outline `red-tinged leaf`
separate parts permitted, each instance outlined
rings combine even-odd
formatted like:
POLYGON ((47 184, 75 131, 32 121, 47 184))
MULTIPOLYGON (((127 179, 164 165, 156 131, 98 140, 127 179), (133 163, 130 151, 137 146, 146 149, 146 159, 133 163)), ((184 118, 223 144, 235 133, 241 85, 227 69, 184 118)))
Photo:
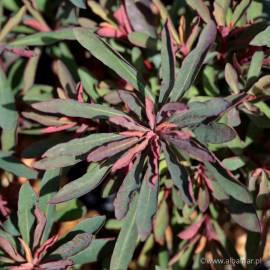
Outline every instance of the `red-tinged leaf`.
POLYGON ((45 252, 46 254, 46 251, 56 243, 59 237, 57 236, 59 235, 55 235, 50 238, 43 244, 39 247, 35 253, 34 259, 36 260, 40 260, 42 257, 45 252))
POLYGON ((69 124, 68 124, 60 126, 53 126, 45 128, 44 128, 40 131, 42 131, 42 133, 46 134, 50 133, 54 133, 69 129, 70 128, 75 126, 77 124, 75 123, 71 123, 69 124))
POLYGON ((97 34, 100 36, 104 37, 108 37, 121 38, 127 35, 123 30, 112 25, 106 22, 102 22, 100 25, 99 29, 97 30, 97 34))
POLYGON ((157 121, 158 123, 165 118, 166 118, 170 117, 173 113, 178 112, 183 112, 187 111, 188 108, 186 104, 178 102, 173 102, 169 103, 166 103, 160 110, 157 115, 157 121))
POLYGON ((8 240, 3 237, 0 236, 0 250, 4 251, 10 258, 17 262, 21 262, 25 261, 23 257, 17 253, 9 242, 8 240))
POLYGON ((134 138, 130 138, 115 142, 113 142, 97 148, 97 149, 93 151, 88 155, 87 160, 88 162, 93 161, 95 162, 100 161, 113 156, 131 147, 135 144, 139 142, 139 139, 135 137, 136 138, 132 137, 134 138))
POLYGON ((155 112, 155 108, 154 103, 151 98, 150 98, 146 96, 145 99, 145 104, 146 114, 148 119, 149 125, 151 129, 154 129, 156 120, 155 112))
POLYGON ((149 180, 150 180, 150 183, 154 184, 158 183, 159 175, 159 167, 160 151, 160 147, 158 139, 155 135, 151 140, 151 146, 150 144, 151 149, 151 153, 150 157, 149 164, 152 170, 152 174, 149 180))
POLYGON ((193 140, 189 139, 183 139, 178 137, 177 134, 173 133, 169 134, 171 135, 163 135, 163 136, 166 140, 174 145, 181 151, 183 151, 192 156, 192 157, 201 161, 207 161, 214 162, 215 160, 211 153, 206 149, 193 140))
POLYGON ((178 234, 178 238, 179 237, 184 240, 188 240, 193 238, 199 231, 205 219, 206 218, 200 218, 200 220, 195 223, 194 223, 190 225, 184 230, 178 234))
POLYGON ((79 233, 81 234, 77 234, 71 241, 65 243, 54 251, 51 255, 59 255, 62 257, 60 258, 66 259, 77 254, 88 247, 90 244, 93 238, 92 234, 86 233, 79 233))
POLYGON ((49 29, 48 26, 42 23, 35 19, 29 18, 30 19, 25 19, 23 22, 24 24, 33 28, 41 32, 48 32, 50 31, 50 27, 49 29))
POLYGON ((77 85, 76 89, 77 93, 77 98, 78 102, 84 103, 82 102, 84 102, 83 95, 83 86, 82 82, 79 82, 77 85))
POLYGON ((204 187, 200 187, 199 189, 198 198, 198 205, 201 212, 205 212, 208 208, 210 199, 208 189, 204 187))
POLYGON ((132 148, 125 154, 115 162, 111 170, 113 172, 114 172, 129 165, 135 157, 137 155, 146 148, 149 143, 149 139, 144 139, 143 141, 132 148))
POLYGON ((129 130, 133 130, 146 132, 147 130, 148 129, 144 127, 137 123, 131 118, 123 116, 114 116, 109 118, 109 121, 117 125, 127 128, 129 130))
POLYGON ((51 262, 39 264, 41 265, 39 266, 43 268, 41 269, 52 270, 66 270, 71 268, 74 264, 72 260, 66 259, 65 260, 61 260, 56 262, 51 262))
POLYGON ((139 189, 139 180, 142 173, 144 161, 144 158, 140 154, 136 159, 134 163, 129 170, 118 191, 114 202, 115 214, 116 218, 119 219, 123 219, 126 214, 129 208, 129 203, 132 197, 133 196, 131 196, 133 192, 139 189))
POLYGON ((125 30, 126 34, 130 33, 131 31, 132 33, 132 30, 129 20, 127 16, 126 10, 123 4, 121 4, 119 9, 116 10, 114 14, 114 16, 118 22, 125 30))
POLYGON ((35 207, 34 212, 36 219, 37 222, 34 233, 34 241, 33 246, 36 247, 39 245, 44 229, 47 221, 45 216, 39 207, 35 207))
POLYGON ((125 132, 121 132, 118 134, 124 136, 129 137, 139 137, 139 138, 145 135, 145 132, 139 131, 123 131, 125 132))
POLYGON ((206 216, 205 221, 205 227, 206 235, 208 240, 214 240, 219 241, 218 235, 217 234, 214 228, 210 218, 209 216, 206 216))
POLYGON ((22 57, 30 58, 35 56, 35 53, 33 51, 24 49, 22 48, 13 48, 15 49, 11 49, 10 51, 15 54, 22 57))

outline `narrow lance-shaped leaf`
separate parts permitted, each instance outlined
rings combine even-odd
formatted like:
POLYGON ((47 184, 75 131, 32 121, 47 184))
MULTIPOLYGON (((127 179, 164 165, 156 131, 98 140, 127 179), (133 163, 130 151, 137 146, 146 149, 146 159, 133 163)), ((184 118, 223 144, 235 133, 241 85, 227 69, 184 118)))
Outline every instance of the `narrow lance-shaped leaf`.
POLYGON ((135 249, 137 244, 138 237, 138 233, 136 223, 136 214, 138 199, 138 195, 133 197, 128 213, 123 222, 120 233, 118 236, 113 252, 110 264, 110 270, 124 270, 128 269, 128 265, 132 258, 135 249))
POLYGON ((234 26, 242 16, 248 8, 250 5, 252 1, 253 0, 242 0, 236 7, 233 13, 232 17, 231 22, 230 22, 232 26, 234 26))
POLYGON ((197 11, 200 17, 207 23, 211 20, 211 18, 209 10, 207 6, 203 0, 187 0, 188 5, 192 7, 193 9, 197 11))
POLYGON ((200 142, 205 143, 219 144, 224 143, 230 141, 236 137, 236 133, 233 128, 221 123, 216 123, 214 122, 207 125, 203 124, 194 129, 194 132, 196 137, 200 142))
POLYGON ((234 93, 239 93, 239 85, 238 76, 236 71, 230 63, 227 63, 225 69, 225 79, 228 84, 234 93))
POLYGON ((261 70, 263 62, 264 56, 264 52, 262 51, 257 51, 253 54, 252 58, 248 71, 247 78, 248 82, 247 82, 249 86, 252 82, 253 82, 259 77, 261 70))
POLYGON ((162 32, 162 40, 161 57, 161 61, 162 83, 159 98, 159 103, 161 103, 167 99, 170 92, 171 91, 174 84, 175 76, 175 62, 173 48, 172 40, 170 34, 168 26, 168 21, 167 21, 164 26, 162 32))
POLYGON ((86 29, 79 28, 74 29, 74 34, 78 42, 84 47, 91 52, 91 54, 102 62, 114 71, 125 80, 134 86, 134 88, 141 91, 145 94, 150 92, 138 71, 120 55, 116 52, 106 43, 95 34, 90 31, 86 29))
POLYGON ((129 138, 115 142, 112 142, 100 147, 99 147, 90 153, 87 158, 88 161, 92 161, 96 162, 113 156, 129 148, 138 142, 139 142, 139 139, 136 137, 132 137, 134 138, 129 138))
POLYGON ((210 163, 205 161, 205 165, 208 171, 213 178, 219 183, 226 193, 233 197, 235 199, 244 203, 249 204, 253 202, 252 196, 251 195, 247 189, 239 182, 238 183, 236 179, 233 179, 223 167, 217 164, 210 163))
POLYGON ((184 167, 180 162, 177 162, 177 160, 173 152, 169 150, 169 146, 168 148, 165 143, 162 143, 162 148, 164 152, 166 161, 170 174, 175 186, 179 189, 182 198, 187 204, 191 204, 193 203, 193 199, 191 193, 190 195, 189 186, 189 178, 185 168, 184 167))
POLYGON ((69 100, 55 99, 54 100, 37 103, 33 104, 32 107, 40 111, 50 113, 58 113, 66 116, 75 117, 87 118, 91 119, 96 118, 107 118, 113 116, 120 116, 125 115, 124 113, 115 109, 105 105, 93 104, 80 103, 80 102, 73 100, 69 100))
POLYGON ((266 29, 258 34, 251 40, 250 45, 255 46, 265 46, 270 47, 270 27, 269 25, 266 29))
POLYGON ((85 137, 70 140, 69 142, 59 144, 51 148, 44 153, 43 156, 49 157, 60 156, 76 156, 84 154, 91 151, 93 149, 98 146, 102 145, 106 143, 120 140, 125 138, 127 137, 123 136, 113 133, 99 133, 97 134, 91 134, 85 137))
POLYGON ((182 239, 192 239, 198 232, 202 225, 204 221, 204 218, 200 217, 199 220, 198 220, 194 223, 190 225, 184 230, 178 234, 178 238, 179 237, 182 239))
POLYGON ((132 193, 135 191, 139 188, 139 181, 142 171, 144 160, 144 158, 140 155, 139 155, 132 166, 132 167, 128 172, 128 173, 124 179, 117 193, 117 195, 114 202, 115 211, 115 215, 117 219, 122 219, 126 214, 128 210, 130 199, 131 201, 132 193))
POLYGON ((139 195, 138 203, 137 207, 136 216, 136 223, 139 235, 141 240, 144 241, 148 237, 151 232, 152 228, 152 220, 157 210, 157 200, 158 194, 159 184, 158 180, 154 185, 150 181, 152 173, 151 171, 150 164, 149 164, 146 171, 145 176, 143 180, 139 195))
POLYGON ((110 167, 110 165, 101 165, 94 163, 92 163, 89 169, 86 174, 85 174, 81 177, 65 185, 54 197, 50 202, 51 204, 55 204, 67 201, 76 198, 78 198, 84 195, 92 190, 99 185, 105 176, 108 171, 110 167))
POLYGON ((33 214, 34 208, 37 202, 37 198, 36 194, 28 182, 24 184, 23 184, 21 188, 19 193, 18 210, 18 224, 22 237, 26 244, 30 245, 30 237, 32 228, 34 224, 35 218, 33 214))
POLYGON ((170 101, 178 101, 191 86, 195 79, 198 73, 208 51, 211 46, 214 42, 216 37, 216 26, 213 21, 209 21, 205 28, 203 30, 201 34, 197 45, 195 49, 190 52, 183 62, 181 68, 177 74, 173 89, 170 94, 170 101))

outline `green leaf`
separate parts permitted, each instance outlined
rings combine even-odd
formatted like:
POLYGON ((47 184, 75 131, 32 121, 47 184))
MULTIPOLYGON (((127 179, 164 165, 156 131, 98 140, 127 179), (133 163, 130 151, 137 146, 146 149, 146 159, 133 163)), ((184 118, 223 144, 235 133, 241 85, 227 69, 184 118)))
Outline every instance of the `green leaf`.
POLYGON ((244 162, 243 158, 239 157, 229 157, 231 158, 227 158, 222 161, 223 166, 229 170, 233 171, 238 169, 244 166, 245 164, 245 160, 244 162))
POLYGON ((218 165, 213 163, 205 162, 205 165, 207 169, 210 174, 220 185, 224 190, 224 191, 235 199, 242 202, 242 203, 251 204, 253 201, 252 197, 250 193, 244 185, 239 182, 238 183, 236 179, 234 179, 227 173, 225 169, 218 165))
POLYGON ((154 184, 150 183, 148 177, 148 176, 151 169, 149 164, 144 178, 145 179, 143 179, 140 191, 139 196, 136 214, 136 223, 138 231, 140 238, 142 241, 146 240, 150 233, 151 233, 152 227, 152 219, 155 214, 156 214, 157 208, 157 204, 159 185, 158 181, 154 184))
POLYGON ((162 148, 165 155, 165 157, 169 172, 173 181, 174 185, 179 189, 181 196, 182 199, 188 204, 192 204, 193 200, 189 191, 189 178, 187 172, 185 168, 177 159, 174 153, 163 143, 162 144, 162 148))
POLYGON ((75 40, 75 39, 72 28, 64 28, 62 29, 57 31, 47 32, 41 32, 31 35, 16 39, 15 41, 9 43, 9 46, 12 48, 30 46, 43 46, 50 45, 59 41, 66 40, 75 40))
POLYGON ((49 170, 45 172, 41 181, 40 191, 39 198, 39 206, 42 211, 45 215, 47 219, 47 220, 42 237, 41 243, 45 242, 49 237, 51 230, 55 220, 55 205, 52 205, 48 203, 57 192, 59 188, 60 176, 60 169, 52 169, 54 170, 49 170))
POLYGON ((256 95, 256 96, 265 95, 269 96, 270 94, 270 75, 266 75, 262 77, 250 88, 249 93, 256 95))
POLYGON ((4 75, 4 71, 0 67, 0 115, 3 117, 0 117, 0 126, 3 130, 2 131, 1 141, 2 147, 3 150, 8 151, 15 147, 16 141, 16 131, 18 120, 18 114, 16 111, 14 95, 5 74, 4 75))
POLYGON ((91 263, 96 261, 100 259, 102 260, 104 259, 103 252, 103 251, 107 245, 111 242, 111 239, 95 239, 91 242, 90 246, 79 253, 69 258, 76 264, 82 264, 91 263))
POLYGON ((269 25, 266 29, 258 34, 251 40, 250 45, 255 46, 265 46, 270 47, 270 27, 269 25))
POLYGON ((187 4, 191 7, 198 12, 199 16, 204 20, 204 22, 208 23, 210 20, 211 22, 211 18, 209 10, 207 6, 204 2, 203 0, 186 0, 187 4))
POLYGON ((145 84, 142 77, 134 67, 129 63, 119 54, 115 51, 106 43, 95 34, 90 31, 86 29, 80 28, 74 28, 74 34, 78 42, 84 47, 91 52, 91 54, 102 62, 114 71, 125 80, 131 84, 132 84, 135 89, 139 90, 143 93, 150 91, 145 84))
POLYGON ((221 123, 216 123, 214 122, 207 125, 206 124, 202 124, 197 127, 193 130, 196 137, 200 142, 205 143, 219 144, 227 142, 232 140, 236 137, 236 133, 234 129, 226 125, 221 123))
POLYGON ((84 154, 99 146, 109 142, 117 141, 125 138, 127 137, 123 136, 113 133, 99 133, 97 134, 92 134, 82 138, 76 139, 71 140, 65 143, 62 143, 55 146, 46 151, 43 156, 49 157, 60 156, 76 156, 84 154))
POLYGON ((236 71, 230 63, 227 63, 225 67, 225 79, 229 86, 233 92, 234 93, 239 93, 239 85, 238 76, 236 71))
POLYGON ((173 44, 172 44, 169 30, 168 26, 168 22, 166 22, 162 31, 162 38, 161 59, 161 63, 162 83, 159 98, 159 103, 163 103, 164 100, 165 102, 174 85, 175 77, 175 66, 174 68, 175 62, 173 48, 173 44))
POLYGON ((103 179, 108 171, 110 167, 110 165, 100 165, 96 163, 91 163, 90 168, 87 173, 83 175, 83 176, 67 184, 58 192, 50 202, 50 203, 55 204, 67 201, 76 198, 78 198, 89 192, 99 185, 100 183, 103 179))
POLYGON ((36 171, 28 167, 23 164, 18 160, 14 157, 12 156, 10 152, 4 152, 0 151, 0 168, 7 171, 19 176, 25 177, 29 179, 33 179, 37 178, 37 174, 38 175, 36 171))
POLYGON ((174 86, 170 94, 170 101, 178 101, 191 86, 197 76, 202 65, 206 55, 209 49, 214 42, 216 37, 216 26, 213 21, 209 21, 209 22, 203 30, 201 34, 197 45, 195 49, 190 52, 183 62, 181 68, 177 74, 174 86))
POLYGON ((137 244, 138 237, 138 233, 136 223, 136 212, 138 199, 138 195, 133 197, 133 198, 130 204, 130 208, 127 215, 124 220, 122 224, 121 230, 117 239, 113 252, 110 265, 110 270, 128 270, 128 265, 131 260, 137 244))
POLYGON ((18 224, 20 232, 21 232, 22 238, 25 242, 25 243, 29 245, 32 233, 31 231, 35 221, 35 216, 34 218, 33 212, 34 208, 37 203, 37 196, 36 194, 29 183, 28 182, 24 184, 23 184, 21 188, 19 193, 18 208, 18 224))
POLYGON ((76 84, 72 76, 72 75, 65 64, 62 61, 58 60, 57 65, 57 73, 61 84, 63 89, 65 90, 69 97, 76 94, 76 84))
POLYGON ((152 37, 145 33, 139 32, 132 32, 128 34, 128 40, 133 44, 139 47, 150 49, 157 50, 160 45, 157 39, 152 37))
POLYGON ((66 116, 86 118, 90 119, 97 118, 108 118, 114 116, 121 116, 125 115, 124 113, 115 109, 105 105, 81 103, 75 100, 69 99, 71 100, 54 99, 54 100, 37 103, 33 104, 33 108, 43 112, 52 113, 58 113, 66 116))
POLYGON ((252 0, 242 0, 236 7, 234 11, 232 16, 231 23, 233 26, 239 21, 249 6, 251 4, 252 0))
POLYGON ((262 66, 264 57, 264 52, 262 51, 257 51, 253 54, 252 59, 249 68, 247 76, 247 82, 250 86, 250 83, 254 82, 259 76, 261 71, 262 66))

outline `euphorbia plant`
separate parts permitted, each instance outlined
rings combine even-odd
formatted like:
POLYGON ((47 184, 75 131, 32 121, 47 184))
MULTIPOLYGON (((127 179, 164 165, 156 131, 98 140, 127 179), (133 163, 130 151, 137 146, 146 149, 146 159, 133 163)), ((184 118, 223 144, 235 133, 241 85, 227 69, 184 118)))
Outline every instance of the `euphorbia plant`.
POLYGON ((191 102, 187 104, 182 101, 185 93, 192 85, 209 50, 215 41, 216 33, 216 26, 211 20, 203 30, 196 46, 184 60, 179 71, 175 72, 175 63, 170 34, 165 24, 162 34, 161 69, 161 83, 159 97, 154 97, 139 72, 95 34, 86 29, 80 28, 74 29, 74 34, 77 40, 96 57, 113 70, 134 87, 135 91, 131 92, 123 91, 119 92, 120 97, 127 106, 126 113, 106 105, 81 103, 70 99, 60 99, 33 104, 34 109, 43 112, 63 115, 72 118, 104 119, 112 124, 113 133, 95 133, 82 138, 78 138, 55 146, 44 153, 43 159, 35 164, 36 168, 45 169, 72 165, 86 159, 90 164, 87 173, 80 178, 64 186, 49 203, 55 204, 79 197, 94 189, 105 177, 109 173, 114 173, 119 170, 129 169, 120 187, 115 200, 115 212, 117 218, 122 218, 127 214, 124 227, 116 245, 111 264, 111 269, 117 269, 126 265, 136 245, 134 242, 127 250, 122 244, 123 238, 139 236, 144 241, 152 230, 152 219, 157 210, 157 199, 160 186, 159 179, 159 162, 161 153, 164 153, 169 172, 184 201, 189 204, 193 204, 191 180, 185 168, 179 161, 186 159, 194 159, 204 163, 216 194, 216 198, 224 202, 232 214, 233 218, 244 227, 254 231, 259 231, 260 227, 255 211, 252 205, 252 198, 247 190, 221 163, 214 153, 207 149, 207 143, 218 144, 232 140, 236 134, 234 130, 225 124, 215 121, 223 114, 253 97, 243 93, 222 98, 210 99, 204 102, 191 102), (129 234, 124 236, 125 226, 129 226, 129 234), (124 255, 119 258, 117 252, 130 255, 124 255), (237 205, 241 205, 240 212, 236 210, 237 205), (243 222, 243 217, 248 219, 249 223, 243 222))

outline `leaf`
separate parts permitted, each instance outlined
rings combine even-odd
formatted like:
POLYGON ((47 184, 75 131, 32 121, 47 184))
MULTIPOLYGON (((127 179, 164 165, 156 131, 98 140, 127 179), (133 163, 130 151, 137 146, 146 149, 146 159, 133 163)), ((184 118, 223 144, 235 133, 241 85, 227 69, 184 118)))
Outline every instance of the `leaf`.
POLYGON ((69 97, 76 94, 76 84, 72 76, 72 75, 66 66, 62 61, 58 60, 57 65, 57 74, 58 76, 62 86, 65 90, 69 97))
POLYGON ((229 101, 223 98, 214 98, 205 102, 196 102, 190 103, 189 108, 189 110, 182 112, 177 112, 168 120, 171 122, 175 124, 180 128, 188 126, 192 126, 200 124, 206 119, 211 117, 211 118, 219 116, 222 113, 229 109, 232 105, 229 101))
POLYGON ((69 1, 77 7, 84 9, 86 9, 86 4, 85 6, 84 0, 71 0, 69 1))
POLYGON ((56 249, 51 255, 59 255, 64 259, 70 258, 70 257, 75 255, 87 248, 90 244, 93 238, 93 237, 91 234, 87 233, 80 233, 82 234, 77 234, 71 241, 67 242, 63 245, 56 249))
POLYGON ((141 187, 138 200, 136 215, 136 223, 138 231, 139 236, 142 241, 145 241, 151 232, 152 228, 152 219, 155 214, 156 214, 157 208, 157 200, 159 187, 159 183, 158 181, 154 184, 150 183, 149 179, 151 178, 151 174, 152 174, 151 170, 150 165, 148 165, 141 187))
POLYGON ((209 10, 205 3, 204 4, 203 0, 188 0, 186 1, 188 5, 198 12, 199 16, 205 21, 203 22, 209 23, 207 22, 211 21, 211 18, 209 10))
POLYGON ((201 66, 209 49, 214 42, 216 37, 216 26, 213 21, 209 21, 209 22, 203 30, 201 34, 197 45, 195 49, 190 52, 183 62, 180 70, 176 75, 176 79, 172 90, 170 94, 170 101, 177 102, 191 86, 197 76, 201 66))
POLYGON ((43 46, 50 45, 59 41, 66 40, 75 40, 75 39, 72 28, 64 28, 62 29, 57 31, 47 32, 40 32, 35 34, 24 36, 26 37, 19 38, 9 43, 10 48, 22 47, 29 46, 43 46))
POLYGON ((184 230, 178 234, 178 237, 185 240, 191 239, 197 234, 203 223, 205 219, 201 217, 199 217, 199 220, 198 220, 194 223, 190 225, 184 230))
POLYGON ((121 185, 117 193, 117 195, 114 201, 114 203, 115 215, 117 219, 121 219, 125 216, 128 211, 129 205, 132 195, 133 192, 139 189, 140 183, 139 185, 139 180, 142 172, 144 160, 141 156, 138 156, 131 168, 128 172, 121 185))
POLYGON ((262 77, 261 77, 249 90, 248 92, 257 96, 261 95, 265 95, 269 96, 270 94, 270 75, 266 75, 262 77))
POLYGON ((1 30, 0 35, 0 42, 4 40, 9 33, 17 26, 19 25, 22 20, 23 16, 24 16, 26 11, 26 7, 24 6, 13 16, 11 16, 7 23, 4 26, 1 30))
POLYGON ((14 157, 12 156, 10 152, 6 152, 0 151, 0 168, 7 171, 12 173, 18 176, 25 177, 29 179, 33 179, 37 178, 37 172, 34 170, 28 167, 23 164, 18 160, 14 157))
POLYGON ((135 144, 139 142, 139 139, 136 137, 133 137, 125 139, 115 142, 112 142, 98 148, 90 153, 87 158, 88 161, 92 161, 96 162, 113 156, 123 151, 128 149, 134 145, 135 144))
POLYGON ((118 116, 113 116, 115 117, 110 117, 109 120, 110 122, 123 127, 129 130, 135 131, 133 130, 145 132, 147 131, 147 128, 143 126, 142 126, 130 117, 118 116))
POLYGON ((51 204, 55 204, 67 201, 76 198, 78 198, 84 195, 92 190, 96 187, 98 186, 105 176, 108 171, 110 166, 96 164, 94 163, 92 164, 91 164, 89 169, 88 172, 81 177, 65 185, 54 197, 50 202, 51 204))
POLYGON ((48 113, 58 113, 67 116, 74 117, 78 117, 91 119, 96 118, 107 118, 113 116, 121 116, 125 115, 125 114, 117 110, 105 105, 93 104, 80 103, 80 102, 73 100, 69 100, 55 99, 54 100, 37 103, 33 104, 32 107, 40 111, 48 113))
POLYGON ((77 254, 70 257, 70 258, 74 263, 75 264, 82 264, 91 263, 96 261, 99 259, 104 259, 103 252, 102 252, 106 246, 110 243, 111 239, 95 239, 91 242, 90 246, 77 254))
POLYGON ((0 250, 4 251, 10 258, 16 262, 24 262, 24 258, 16 252, 16 251, 13 247, 8 240, 1 236, 0 237, 0 250))
POLYGON ((257 51, 253 54, 250 65, 248 70, 247 79, 249 85, 253 82, 259 77, 261 70, 263 62, 264 56, 264 52, 262 51, 257 51))
POLYGON ((132 32, 128 34, 128 40, 133 44, 136 46, 149 49, 156 50, 160 47, 160 45, 157 39, 152 37, 148 34, 140 32, 132 32))
POLYGON ((154 220, 154 233, 155 239, 159 244, 163 245, 165 241, 165 232, 169 224, 169 219, 170 221, 169 214, 169 209, 166 200, 163 200, 159 206, 156 216, 154 220))
POLYGON ((34 167, 37 169, 44 170, 56 169, 59 168, 66 167, 77 164, 78 163, 83 160, 81 159, 83 158, 72 156, 55 156, 57 157, 53 157, 45 158, 41 160, 34 163, 34 167))
POLYGON ((234 93, 239 93, 239 83, 237 73, 236 71, 230 63, 227 63, 225 67, 225 77, 226 81, 234 93))
POLYGON ((200 211, 204 213, 208 208, 210 200, 208 189, 206 187, 202 186, 203 187, 199 187, 198 198, 198 206, 200 210, 200 211))
POLYGON ((179 189, 181 196, 182 199, 189 205, 193 203, 192 193, 191 195, 190 193, 189 187, 190 181, 187 172, 184 166, 179 162, 174 154, 166 145, 166 144, 162 143, 162 147, 165 157, 169 172, 173 181, 174 185, 179 189))
POLYGON ((113 133, 99 133, 97 134, 91 134, 85 137, 70 140, 70 141, 56 145, 48 150, 42 155, 47 157, 62 156, 78 156, 86 153, 89 152, 95 148, 106 143, 115 141, 119 141, 127 137, 123 136, 113 133))
POLYGON ((146 114, 150 128, 153 129, 154 129, 154 128, 156 121, 155 109, 155 105, 151 98, 147 97, 145 99, 145 108, 146 114))
POLYGON ((251 0, 242 0, 236 7, 233 13, 232 18, 230 23, 233 27, 236 24, 243 15, 248 8, 252 2, 251 0))
MULTIPOLYGON (((50 270, 61 269, 67 269, 73 266, 74 265, 73 261, 72 261, 68 259, 63 259, 65 260, 61 260, 54 262, 49 262, 40 264, 40 267, 42 267, 42 269, 50 270)), ((18 268, 20 269, 16 269, 18 270, 22 270, 22 268, 18 268)))
POLYGON ((173 50, 173 46, 172 39, 171 39, 168 25, 167 21, 163 28, 162 33, 162 38, 161 59, 161 63, 162 83, 159 98, 159 103, 163 103, 164 100, 165 102, 174 85, 175 77, 175 69, 174 67, 175 63, 175 59, 173 50))
POLYGON ((249 44, 253 46, 265 46, 270 47, 270 26, 268 26, 265 30, 261 32, 254 37, 249 44))
POLYGON ((34 208, 37 202, 37 196, 36 194, 29 183, 28 182, 24 184, 23 184, 21 188, 19 193, 18 208, 18 224, 22 237, 26 244, 30 244, 31 235, 31 231, 35 221, 35 218, 33 214, 34 208))
POLYGON ((240 157, 237 156, 233 157, 227 158, 222 161, 223 166, 229 170, 233 171, 238 169, 244 166, 245 165, 245 161, 240 157))
POLYGON ((125 0, 125 7, 127 12, 128 18, 132 26, 135 31, 144 33, 148 34, 152 37, 156 36, 155 32, 155 28, 151 25, 149 23, 149 18, 152 14, 150 8, 150 1, 141 1, 125 0))
POLYGON ((124 58, 111 48, 110 48, 108 44, 103 41, 97 35, 86 29, 80 28, 74 28, 74 34, 78 42, 84 47, 91 52, 91 54, 110 68, 114 71, 125 80, 131 84, 134 88, 143 92, 144 93, 150 91, 146 86, 144 81, 143 81, 142 77, 131 64, 127 62, 124 58))
POLYGON ((55 205, 50 205, 49 202, 57 192, 59 188, 60 180, 60 169, 52 169, 54 170, 49 170, 45 172, 41 181, 40 191, 39 196, 39 206, 40 208, 47 218, 46 226, 45 226, 41 241, 41 243, 43 243, 47 240, 48 240, 51 230, 55 220, 55 205))
POLYGON ((110 266, 110 270, 124 270, 128 269, 128 265, 131 260, 137 244, 138 237, 138 233, 136 223, 136 212, 138 199, 138 195, 133 197, 133 198, 130 204, 130 208, 127 215, 122 223, 121 230, 118 236, 113 252, 111 259, 110 266))
POLYGON ((139 118, 140 119, 142 119, 142 113, 144 105, 142 104, 135 94, 128 91, 118 90, 121 99, 131 111, 135 113, 139 118))
POLYGON ((16 110, 15 103, 14 93, 13 93, 7 78, 4 72, 0 66, 0 115, 2 115, 2 117, 0 117, 0 126, 3 130, 2 131, 1 139, 2 149, 6 151, 12 150, 14 147, 16 143, 16 130, 18 122, 18 114, 16 110))
POLYGON ((232 140, 236 137, 236 133, 235 130, 230 127, 226 125, 221 123, 216 123, 214 122, 207 125, 203 124, 200 125, 194 129, 194 133, 196 137, 200 142, 205 143, 219 144, 227 142, 232 140))
POLYGON ((250 193, 246 188, 245 186, 240 183, 226 172, 226 170, 220 166, 216 164, 205 162, 205 165, 208 171, 220 185, 224 190, 224 191, 235 199, 242 202, 242 203, 251 204, 253 201, 252 197, 250 193))

